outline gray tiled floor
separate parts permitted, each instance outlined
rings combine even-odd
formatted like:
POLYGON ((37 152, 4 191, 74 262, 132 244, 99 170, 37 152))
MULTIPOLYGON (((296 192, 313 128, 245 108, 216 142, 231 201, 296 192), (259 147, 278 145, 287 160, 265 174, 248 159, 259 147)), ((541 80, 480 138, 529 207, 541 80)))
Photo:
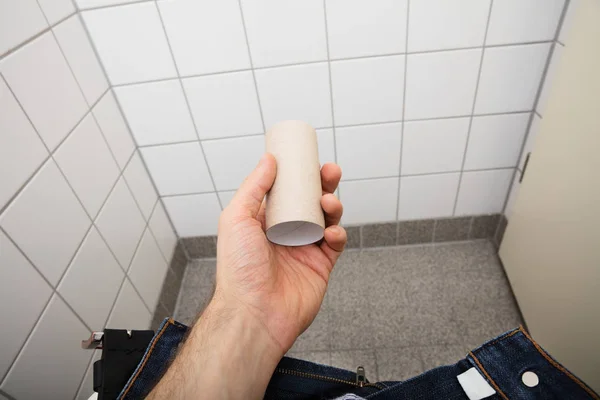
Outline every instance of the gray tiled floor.
MULTIPOLYGON (((479 344, 521 323, 516 306, 493 245, 487 240, 469 242, 431 245, 393 247, 346 251, 335 268, 330 280, 328 292, 319 314, 311 326, 297 341, 289 353, 291 356, 353 370, 359 365, 364 365, 369 380, 402 380, 437 366, 457 361, 479 344)), ((211 296, 214 276, 215 260, 196 260, 188 265, 176 311, 176 318, 183 322, 191 322, 211 296)))

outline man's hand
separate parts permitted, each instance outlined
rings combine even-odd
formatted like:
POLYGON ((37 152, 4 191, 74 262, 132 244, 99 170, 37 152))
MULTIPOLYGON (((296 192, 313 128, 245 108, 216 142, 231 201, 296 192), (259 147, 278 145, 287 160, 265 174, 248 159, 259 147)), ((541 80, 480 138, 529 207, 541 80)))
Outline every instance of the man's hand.
POLYGON ((336 164, 325 164, 321 171, 323 194, 320 204, 325 212, 326 227, 323 241, 312 245, 297 247, 284 247, 268 242, 264 231, 265 223, 264 197, 273 184, 276 173, 276 163, 273 155, 265 154, 255 169, 246 179, 220 217, 218 239, 216 288, 213 298, 193 328, 172 365, 148 397, 150 399, 174 398, 181 399, 204 398, 261 398, 277 364, 296 339, 310 324, 317 314, 324 297, 330 273, 346 243, 346 231, 338 225, 342 213, 342 204, 333 194, 341 177, 341 170, 336 164))
POLYGON ((264 326, 267 332, 278 345, 282 356, 290 348, 295 340, 312 322, 318 312, 325 293, 330 273, 346 242, 347 237, 344 229, 337 225, 342 215, 342 204, 333 194, 341 177, 341 169, 335 164, 325 164, 321 171, 323 195, 321 199, 321 206, 325 212, 326 228, 323 242, 311 245, 296 247, 285 247, 269 242, 265 234, 265 207, 263 198, 274 182, 276 171, 276 164, 273 155, 265 154, 257 167, 246 179, 220 218, 217 254, 217 276, 215 300, 218 299, 253 316, 264 326))

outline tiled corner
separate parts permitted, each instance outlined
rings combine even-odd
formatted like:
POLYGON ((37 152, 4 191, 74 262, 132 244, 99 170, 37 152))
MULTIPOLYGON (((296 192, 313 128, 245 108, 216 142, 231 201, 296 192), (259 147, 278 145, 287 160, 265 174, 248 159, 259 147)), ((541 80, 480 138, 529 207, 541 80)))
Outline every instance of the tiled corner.
POLYGON ((505 232, 506 228, 508 224, 508 219, 503 215, 501 215, 497 230, 495 233, 494 240, 497 247, 499 248, 502 242, 505 232))
POLYGON ((212 258, 216 257, 216 236, 204 236, 200 237, 194 237, 182 238, 181 241, 182 245, 185 249, 189 258, 191 259, 200 258, 212 258))
POLYGON ((469 231, 472 218, 470 217, 462 217, 458 218, 451 218, 439 219, 435 221, 433 241, 438 242, 454 241, 467 240, 469 237, 469 231))
POLYGON ((183 277, 185 272, 188 261, 189 261, 185 251, 181 240, 179 240, 176 246, 171 259, 169 268, 179 277, 183 277))
POLYGON ((494 214, 490 215, 486 215, 473 217, 469 238, 472 239, 494 238, 501 217, 500 214, 494 214))
POLYGON ((362 226, 362 247, 365 248, 372 247, 391 246, 396 245, 397 223, 393 222, 394 223, 368 224, 362 226))
POLYGON ((433 233, 435 224, 435 220, 432 219, 428 220, 398 221, 397 242, 396 244, 401 245, 425 243, 430 243, 433 239, 433 233))

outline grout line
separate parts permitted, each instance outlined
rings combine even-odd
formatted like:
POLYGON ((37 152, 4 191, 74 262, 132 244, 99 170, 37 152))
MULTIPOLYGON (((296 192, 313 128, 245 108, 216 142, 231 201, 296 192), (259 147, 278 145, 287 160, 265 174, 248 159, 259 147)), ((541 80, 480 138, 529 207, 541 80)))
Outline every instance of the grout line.
POLYGON ((95 349, 91 351, 92 355, 92 356, 87 366, 79 384, 73 400, 76 400, 80 394, 83 388, 83 384, 85 380, 86 376, 90 370, 91 369, 93 369, 94 357, 96 353, 97 349, 95 349))
MULTIPOLYGON (((213 187, 214 191, 217 192, 215 181, 209 164, 206 155, 206 153, 202 144, 197 126, 188 97, 187 93, 183 84, 182 80, 167 32, 157 0, 153 0, 162 28, 164 34, 168 45, 169 50, 176 72, 179 83, 184 96, 184 98, 188 112, 191 118, 195 133, 198 139, 203 158, 213 187)), ((220 198, 217 195, 217 200, 222 211, 223 207, 220 198)))
POLYGON ((327 59, 328 75, 330 98, 331 117, 333 133, 334 162, 338 163, 337 146, 337 135, 336 128, 334 107, 333 90, 332 78, 331 63, 330 53, 329 38, 329 31, 327 17, 327 9, 326 0, 323 0, 324 21, 325 33, 325 39, 327 59))
MULTIPOLYGON (((405 122, 406 90, 408 67, 408 56, 404 56, 404 61, 403 93, 402 104, 402 119, 400 143, 399 154, 398 177, 398 186, 396 203, 396 220, 398 220, 400 211, 400 193, 401 189, 402 163, 405 122)), ((409 34, 409 26, 410 18, 409 20, 410 8, 410 0, 407 0, 406 5, 406 17, 405 50, 408 50, 409 34)), ((397 226, 396 243, 398 242, 398 228, 397 226)))
POLYGON ((49 31, 53 30, 53 28, 75 15, 78 13, 76 11, 70 14, 51 25, 50 24, 38 1, 36 0, 36 4, 37 4, 46 22, 47 26, 46 28, 25 40, 19 43, 19 44, 0 55, 0 59, 3 59, 8 56, 16 52, 45 34, 49 31))
POLYGON ((8 394, 8 393, 1 389, 0 390, 0 395, 4 396, 5 397, 10 400, 17 400, 12 396, 8 394))
POLYGON ((242 25, 244 33, 244 36, 248 53, 248 56, 254 84, 259 111, 262 125, 263 129, 263 133, 266 133, 266 126, 261 103, 255 71, 254 65, 250 48, 249 40, 247 32, 245 20, 241 0, 238 0, 239 10, 240 12, 242 25))
POLYGON ((462 183, 463 173, 469 146, 470 137, 476 104, 478 95, 479 86, 483 68, 483 64, 485 53, 485 48, 490 22, 492 11, 494 4, 494 0, 491 0, 489 8, 483 42, 483 46, 481 52, 480 60, 474 95, 473 99, 466 140, 463 153, 461 166, 461 170, 457 187, 452 215, 456 217, 456 211, 462 183))
POLYGON ((501 214, 504 215, 513 187, 514 180, 517 174, 517 170, 520 164, 530 132, 534 116, 536 113, 541 119, 542 117, 537 108, 539 103, 544 86, 548 77, 548 72, 554 53, 558 41, 558 37, 561 31, 571 0, 568 0, 564 3, 562 12, 556 27, 553 40, 549 49, 546 62, 540 81, 533 105, 533 110, 529 118, 526 130, 526 133, 523 138, 518 158, 517 167, 513 173, 509 188, 506 194, 501 214))

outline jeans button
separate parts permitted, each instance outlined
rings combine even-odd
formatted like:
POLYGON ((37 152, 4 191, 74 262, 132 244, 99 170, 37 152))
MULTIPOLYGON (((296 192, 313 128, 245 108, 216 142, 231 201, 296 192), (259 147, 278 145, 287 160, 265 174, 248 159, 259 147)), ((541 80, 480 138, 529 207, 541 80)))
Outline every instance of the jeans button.
POLYGON ((527 371, 522 374, 522 383, 529 387, 535 387, 539 384, 539 380, 538 375, 533 372, 529 371, 527 371))

